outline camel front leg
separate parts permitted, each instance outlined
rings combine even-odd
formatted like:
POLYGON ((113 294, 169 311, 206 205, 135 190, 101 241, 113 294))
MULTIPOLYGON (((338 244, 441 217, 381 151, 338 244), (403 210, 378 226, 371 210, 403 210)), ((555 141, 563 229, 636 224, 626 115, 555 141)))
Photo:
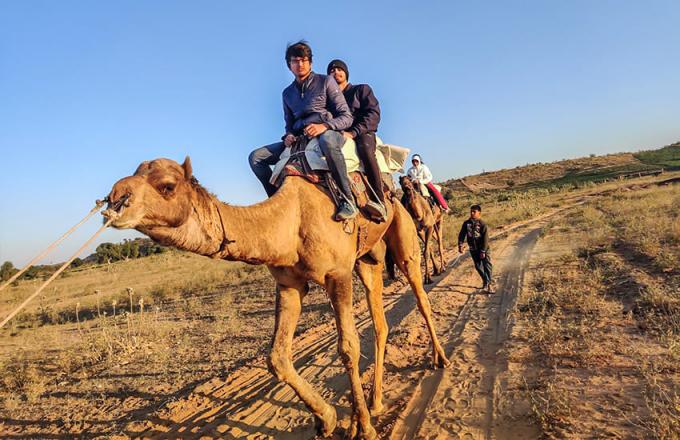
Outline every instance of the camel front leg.
POLYGON ((446 267, 446 263, 444 254, 443 243, 443 213, 441 218, 435 225, 435 230, 437 238, 438 245, 440 258, 441 271, 443 272, 446 267))
POLYGON ((356 266, 356 271, 366 289, 368 306, 372 318, 375 335, 375 368, 370 410, 372 414, 377 414, 383 411, 384 407, 382 401, 385 348, 388 334, 388 327, 385 315, 382 295, 383 293, 383 285, 382 274, 384 263, 381 261, 377 263, 373 263, 368 261, 358 260, 356 266))
POLYGON ((433 268, 433 275, 436 276, 440 275, 443 271, 443 266, 439 260, 438 262, 435 253, 435 249, 434 244, 435 246, 436 232, 436 223, 428 230, 429 234, 428 242, 429 252, 429 256, 431 260, 433 268))
POLYGON ((352 281, 351 272, 345 274, 327 277, 326 289, 333 305, 338 333, 338 352, 348 374, 351 386, 352 396, 352 426, 350 432, 350 437, 365 440, 371 440, 377 438, 377 434, 371 423, 370 416, 363 392, 359 369, 359 360, 360 350, 359 339, 354 320, 352 306, 352 281))
POLYGON ((424 271, 424 284, 431 284, 432 282, 431 276, 429 270, 429 263, 430 259, 429 250, 429 241, 431 232, 431 228, 422 228, 418 233, 419 236, 423 243, 423 247, 424 271))
POLYGON ((295 329, 300 315, 302 298, 306 292, 306 281, 301 281, 293 286, 285 286, 281 284, 277 285, 275 330, 268 362, 269 369, 278 379, 290 385, 298 396, 316 417, 318 434, 325 437, 331 436, 336 427, 337 415, 334 407, 328 404, 296 371, 292 361, 292 343, 295 329))

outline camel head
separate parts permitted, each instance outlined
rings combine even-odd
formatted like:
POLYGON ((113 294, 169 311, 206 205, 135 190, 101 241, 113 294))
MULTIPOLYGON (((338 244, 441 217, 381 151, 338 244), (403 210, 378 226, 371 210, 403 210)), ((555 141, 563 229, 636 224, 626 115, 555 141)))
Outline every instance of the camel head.
POLYGON ((400 185, 405 196, 407 206, 417 224, 424 219, 425 213, 418 197, 420 194, 418 183, 413 180, 408 176, 401 176, 399 179, 400 185))
POLYGON ((121 179, 115 183, 108 197, 109 207, 104 213, 105 218, 114 215, 111 211, 112 207, 122 204, 122 211, 113 222, 112 226, 119 229, 136 229, 141 232, 146 233, 156 227, 163 227, 176 228, 185 223, 191 214, 192 206, 192 200, 197 184, 192 175, 191 159, 187 156, 182 166, 173 160, 163 158, 141 163, 133 175, 121 179))

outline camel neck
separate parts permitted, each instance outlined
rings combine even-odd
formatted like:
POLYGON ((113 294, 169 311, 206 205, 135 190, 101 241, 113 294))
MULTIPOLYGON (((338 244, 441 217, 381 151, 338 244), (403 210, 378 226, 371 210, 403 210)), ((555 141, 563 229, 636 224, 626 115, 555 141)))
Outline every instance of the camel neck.
MULTIPOLYGON (((294 244, 298 241, 294 239, 299 229, 300 216, 296 208, 298 204, 294 202, 297 195, 290 185, 284 185, 276 194, 269 199, 255 205, 245 207, 233 206, 219 202, 216 206, 219 210, 224 224, 224 231, 228 241, 221 254, 213 257, 234 261, 242 261, 253 264, 284 265, 290 264, 296 252, 294 244)), ((216 222, 220 225, 219 234, 219 244, 222 245, 223 239, 221 220, 217 217, 216 222)))
POLYGON ((253 264, 283 265, 294 264, 296 236, 299 229, 300 218, 298 196, 294 183, 286 182, 274 196, 258 204, 242 207, 225 204, 203 190, 197 191, 192 202, 192 212, 187 221, 177 228, 159 227, 141 231, 160 243, 202 255, 234 261, 242 261, 253 264), (228 240, 227 244, 223 247, 225 235, 228 240))

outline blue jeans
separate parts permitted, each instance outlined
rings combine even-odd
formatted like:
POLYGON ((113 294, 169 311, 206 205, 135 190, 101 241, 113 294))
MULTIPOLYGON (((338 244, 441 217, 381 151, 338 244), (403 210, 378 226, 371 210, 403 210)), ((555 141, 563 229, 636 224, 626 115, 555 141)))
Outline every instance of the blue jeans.
MULTIPOLYGON (((319 136, 319 144, 328 164, 331 174, 349 201, 353 200, 350 183, 343 154, 341 149, 344 143, 344 138, 340 132, 332 130, 328 130, 319 136)), ((270 183, 272 172, 271 166, 276 164, 285 148, 283 141, 261 147, 252 151, 249 156, 249 163, 251 168, 256 176, 260 181, 270 198, 276 192, 277 188, 270 183)))
POLYGON ((491 260, 490 252, 488 249, 485 253, 485 257, 483 260, 480 256, 480 250, 470 250, 470 254, 474 262, 474 265, 476 270, 482 279, 483 283, 486 284, 490 283, 492 279, 492 274, 493 266, 491 260))

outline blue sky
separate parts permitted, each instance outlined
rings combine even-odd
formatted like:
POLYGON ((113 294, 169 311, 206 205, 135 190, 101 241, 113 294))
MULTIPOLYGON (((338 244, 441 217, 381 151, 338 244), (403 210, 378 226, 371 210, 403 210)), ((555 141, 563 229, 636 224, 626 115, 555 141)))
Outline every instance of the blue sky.
MULTIPOLYGON (((278 140, 283 130, 280 92, 292 79, 283 59, 286 44, 305 37, 313 46, 315 71, 323 72, 329 60, 339 57, 349 64, 350 81, 371 83, 381 103, 383 115, 379 133, 385 141, 409 147, 423 155, 438 180, 533 162, 661 146, 680 139, 680 4, 676 1, 598 1, 408 2, 404 1, 344 2, 115 1, 0 1, 0 147, 3 169, 0 175, 0 260, 22 265, 85 214, 118 178, 131 174, 139 162, 161 156, 180 160, 189 153, 198 179, 224 201, 247 205, 265 196, 246 164, 251 149, 278 140)), ((93 221, 47 261, 61 261, 99 226, 93 221)), ((111 230, 102 239, 116 242, 130 234, 111 230)))

